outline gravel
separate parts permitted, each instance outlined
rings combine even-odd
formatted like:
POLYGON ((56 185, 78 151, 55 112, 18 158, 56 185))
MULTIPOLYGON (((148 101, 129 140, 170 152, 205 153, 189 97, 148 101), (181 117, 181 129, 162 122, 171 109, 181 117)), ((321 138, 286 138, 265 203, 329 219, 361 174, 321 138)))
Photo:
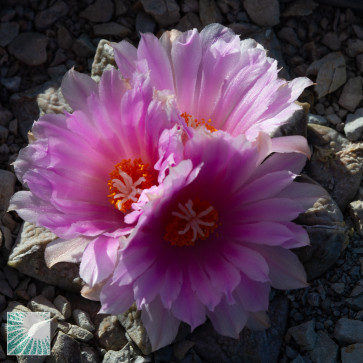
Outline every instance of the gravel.
MULTIPOLYGON (((56 238, 43 230, 22 226, 22 220, 13 212, 6 213, 10 197, 22 187, 15 179, 12 164, 22 147, 28 142, 27 133, 39 113, 37 98, 43 112, 59 112, 64 107, 51 108, 55 99, 60 100, 58 89, 62 75, 73 66, 80 72, 90 73, 98 42, 102 37, 117 42, 126 38, 136 45, 143 31, 160 35, 164 29, 176 28, 183 31, 196 27, 198 31, 211 22, 224 22, 244 37, 261 37, 271 45, 271 38, 276 40, 270 55, 277 47, 282 55, 284 77, 289 78, 308 75, 316 84, 305 92, 301 100, 311 103, 308 124, 329 126, 328 132, 320 134, 327 144, 314 144, 314 155, 324 156, 320 173, 327 189, 339 204, 321 204, 313 214, 321 218, 323 230, 306 225, 313 243, 309 255, 316 262, 307 267, 310 285, 307 289, 272 293, 286 302, 286 309, 276 309, 287 322, 266 332, 283 343, 269 345, 264 352, 276 347, 277 355, 255 353, 254 359, 267 363, 289 363, 330 362, 357 363, 363 354, 363 214, 363 186, 361 182, 363 126, 362 76, 363 72, 363 31, 361 14, 348 8, 346 2, 336 0, 342 7, 323 6, 320 1, 293 0, 289 1, 265 0, 179 0, 94 0, 14 1, 3 0, 0 12, 0 297, 1 328, 0 361, 6 358, 6 311, 49 311, 58 322, 52 344, 52 354, 45 362, 160 362, 165 361, 208 362, 222 358, 227 362, 241 362, 233 348, 244 342, 246 349, 261 348, 263 340, 227 340, 211 332, 206 324, 199 329, 207 334, 202 338, 198 334, 190 335, 188 330, 173 344, 156 353, 151 353, 150 345, 138 313, 132 309, 125 315, 113 316, 97 315, 99 304, 79 297, 80 281, 76 278, 78 266, 47 270, 42 259, 44 244, 56 238), (19 240, 28 242, 27 249, 19 249, 19 240), (15 259, 23 255, 23 265, 15 259), (15 240, 17 248, 11 252, 15 240), (5 266, 10 257, 11 266, 5 266)), ((96 59, 95 77, 99 77, 105 64, 110 63, 110 56, 104 54, 96 59)), ((14 362, 14 358, 8 357, 6 362, 14 362)), ((24 356, 19 362, 30 361, 24 356)))

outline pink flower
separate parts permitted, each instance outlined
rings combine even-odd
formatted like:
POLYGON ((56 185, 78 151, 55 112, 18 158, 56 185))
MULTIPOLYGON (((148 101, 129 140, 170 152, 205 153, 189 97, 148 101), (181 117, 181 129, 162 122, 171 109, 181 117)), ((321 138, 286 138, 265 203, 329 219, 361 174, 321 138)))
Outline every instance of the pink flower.
POLYGON ((61 261, 79 262, 83 253, 80 271, 81 276, 90 287, 96 286, 112 272, 119 247, 123 244, 122 236, 130 233, 134 226, 125 222, 124 218, 132 209, 132 203, 137 202, 143 190, 158 184, 159 174, 169 163, 173 163, 174 157, 172 146, 159 155, 159 138, 166 128, 173 134, 168 107, 155 95, 148 78, 137 76, 133 79, 133 88, 121 78, 119 72, 113 69, 105 72, 98 84, 89 77, 71 70, 66 75, 62 84, 62 91, 67 101, 74 111, 70 114, 58 115, 52 114, 44 115, 34 125, 32 132, 37 140, 21 151, 15 164, 15 171, 20 181, 31 190, 17 192, 12 199, 10 209, 15 209, 24 220, 48 228, 61 238, 48 245, 45 256, 49 266, 61 261), (154 165, 158 162, 159 170, 155 170, 154 165))
POLYGON ((134 72, 149 73, 153 84, 157 90, 169 90, 169 99, 175 97, 179 114, 183 117, 188 125, 194 127, 204 124, 213 130, 223 130, 233 135, 245 134, 249 138, 255 138, 260 130, 269 134, 287 121, 294 111, 301 108, 294 102, 304 89, 313 83, 307 78, 297 78, 290 82, 278 78, 277 61, 266 56, 266 52, 263 47, 251 39, 242 40, 231 30, 219 24, 211 24, 203 29, 200 34, 196 29, 181 33, 176 30, 165 32, 159 40, 152 34, 143 34, 137 49, 125 41, 114 45, 115 59, 120 71, 126 78, 131 79, 134 72))
POLYGON ((257 320, 267 323, 265 312, 268 307, 270 286, 281 289, 306 287, 306 276, 303 267, 297 258, 289 249, 307 245, 309 241, 306 231, 291 221, 313 204, 322 191, 312 185, 293 182, 304 165, 306 157, 300 153, 310 154, 305 138, 299 136, 272 139, 261 133, 252 144, 244 135, 233 137, 223 131, 211 132, 199 128, 185 144, 184 159, 177 166, 172 167, 161 185, 149 195, 149 202, 143 206, 143 213, 118 258, 114 272, 101 291, 101 312, 115 314, 123 313, 135 300, 154 350, 163 347, 174 339, 181 321, 188 323, 193 329, 203 323, 208 317, 220 334, 236 337, 244 326, 255 326, 257 320))

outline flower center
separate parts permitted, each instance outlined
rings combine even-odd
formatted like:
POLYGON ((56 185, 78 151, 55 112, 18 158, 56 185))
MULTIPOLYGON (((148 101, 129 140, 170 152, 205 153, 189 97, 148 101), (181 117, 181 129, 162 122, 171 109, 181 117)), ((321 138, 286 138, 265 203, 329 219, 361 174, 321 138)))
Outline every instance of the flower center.
POLYGON ((131 162, 131 159, 124 159, 119 163, 115 165, 115 169, 110 174, 110 179, 108 183, 110 194, 108 195, 110 203, 123 213, 127 213, 131 208, 132 203, 137 202, 142 190, 149 188, 157 183, 157 171, 149 168, 147 163, 145 165, 139 157, 131 162))
POLYGON ((211 119, 209 119, 206 121, 203 117, 200 122, 198 119, 194 118, 190 115, 187 113, 185 112, 181 114, 181 117, 183 117, 188 126, 195 128, 199 127, 200 126, 204 126, 211 132, 217 131, 217 129, 212 126, 211 123, 211 119))
POLYGON ((204 240, 210 236, 220 224, 218 221, 218 213, 212 205, 206 201, 200 201, 198 197, 193 200, 189 200, 184 205, 180 203, 178 205, 179 211, 173 211, 171 220, 167 225, 165 230, 164 239, 170 242, 172 245, 180 247, 187 246, 194 246, 197 239, 204 240))

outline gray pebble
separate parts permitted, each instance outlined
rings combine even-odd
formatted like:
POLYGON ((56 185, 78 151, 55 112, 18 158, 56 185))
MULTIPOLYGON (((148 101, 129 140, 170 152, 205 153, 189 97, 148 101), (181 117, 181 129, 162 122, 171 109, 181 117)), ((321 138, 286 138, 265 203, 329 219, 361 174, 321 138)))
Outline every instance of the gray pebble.
POLYGON ((333 283, 330 285, 333 290, 339 295, 342 295, 344 292, 345 288, 345 284, 340 282, 336 283, 333 283))
POLYGON ((308 352, 308 355, 314 363, 337 363, 337 360, 339 348, 337 344, 323 331, 318 331, 317 336, 316 343, 314 349, 308 352))
POLYGON ((19 278, 17 270, 14 269, 8 266, 5 266, 3 269, 4 272, 7 280, 12 288, 13 289, 15 289, 19 283, 19 278))
POLYGON ((362 99, 363 99, 362 88, 362 81, 361 77, 355 77, 350 79, 349 79, 345 85, 338 101, 339 105, 352 112, 354 112, 357 107, 362 99))
POLYGON ((341 349, 341 355, 342 363, 357 363, 362 361, 363 357, 363 344, 355 344, 347 346, 341 349))
POLYGON ((82 310, 78 309, 74 309, 72 314, 74 320, 78 326, 91 332, 95 330, 95 327, 92 322, 88 313, 82 310))
POLYGON ((101 346, 108 350, 118 350, 122 348, 126 345, 127 341, 122 327, 116 316, 106 316, 102 318, 102 319, 98 327, 96 335, 101 346))
POLYGON ((331 123, 335 125, 339 124, 341 121, 340 117, 337 114, 333 113, 334 114, 330 114, 326 116, 327 120, 331 123))
POLYGON ((89 38, 87 34, 83 34, 78 38, 76 39, 74 43, 72 48, 73 50, 76 54, 77 55, 81 57, 90 57, 94 55, 96 50, 96 48, 89 38))
POLYGON ((41 295, 48 299, 50 301, 52 301, 54 299, 55 295, 55 287, 50 285, 48 285, 44 287, 41 292, 41 295))
POLYGON ((357 39, 348 39, 347 44, 347 53, 350 57, 354 57, 358 55, 359 54, 363 53, 363 40, 357 39))
POLYGON ((9 284, 6 280, 2 280, 1 278, 0 283, 0 290, 2 294, 10 298, 13 298, 14 296, 13 291, 9 284))
POLYGON ((57 36, 57 42, 60 48, 63 49, 70 49, 73 43, 73 38, 70 32, 64 26, 60 26, 58 27, 57 36))
POLYGON ((112 1, 110 0, 97 0, 91 5, 90 5, 84 10, 80 13, 80 17, 88 19, 89 21, 96 22, 107 22, 112 18, 114 5, 112 1))
POLYGON ((63 296, 62 295, 58 295, 54 300, 53 302, 55 306, 62 314, 65 318, 66 319, 67 319, 72 315, 71 306, 70 302, 63 296))
POLYGON ((68 335, 83 342, 86 342, 93 338, 93 334, 87 330, 80 327, 76 325, 71 325, 70 329, 68 330, 67 335, 68 335))
POLYGON ((180 18, 180 9, 178 3, 174 0, 141 0, 141 3, 146 13, 150 14, 161 26, 166 26, 177 23, 180 18))
POLYGON ((36 28, 41 29, 45 29, 49 27, 55 23, 58 19, 68 14, 69 7, 64 1, 58 0, 50 7, 40 12, 36 15, 34 23, 35 23, 36 28))
POLYGON ((346 303, 354 310, 359 311, 359 310, 363 310, 363 293, 359 294, 359 295, 346 299, 346 303))
POLYGON ((19 60, 28 65, 32 66, 41 65, 47 61, 47 57, 46 48, 48 41, 46 36, 42 34, 34 32, 24 32, 20 34, 12 41, 8 47, 9 52, 13 55, 19 60))
POLYGON ((3 47, 7 46, 19 33, 19 24, 15 22, 2 22, 4 23, 0 23, 0 46, 3 47))
POLYGON ((289 328, 287 334, 293 337, 293 338, 302 350, 310 350, 314 348, 317 336, 316 332, 315 331, 315 322, 316 321, 313 320, 306 322, 296 326, 289 328))
POLYGON ((64 362, 75 363, 81 361, 81 355, 80 344, 76 340, 62 332, 58 332, 51 351, 51 356, 47 358, 47 363, 55 363, 64 362))
POLYGON ((99 363, 100 361, 100 359, 96 351, 91 347, 86 346, 82 346, 81 349, 81 363, 99 363))
POLYGON ((0 144, 2 144, 6 142, 9 132, 9 130, 5 127, 0 125, 0 144))
POLYGON ((5 296, 2 294, 0 294, 0 312, 1 312, 6 308, 6 304, 7 305, 5 296))
POLYGON ((325 126, 329 126, 329 123, 325 116, 318 115, 309 113, 307 122, 310 123, 317 124, 325 126))
POLYGON ((108 22, 110 23, 97 24, 93 26, 93 30, 95 35, 98 36, 116 36, 122 38, 126 37, 127 36, 131 33, 130 29, 120 24, 113 22, 108 22))
POLYGON ((362 136, 363 130, 363 108, 358 108, 354 114, 348 114, 344 128, 344 131, 347 137, 350 141, 355 141, 359 140, 362 136))
POLYGON ((32 311, 47 312, 51 313, 51 317, 55 317, 60 320, 64 320, 65 318, 64 317, 49 300, 42 295, 38 295, 29 301, 28 306, 32 311))
POLYGON ((335 339, 341 344, 363 343, 363 322, 358 320, 353 320, 345 318, 341 318, 337 323, 335 327, 334 334, 335 339))
POLYGON ((139 11, 136 17, 136 21, 135 25, 137 34, 140 36, 140 33, 150 32, 153 33, 155 29, 156 25, 156 23, 152 17, 144 12, 145 11, 139 11))

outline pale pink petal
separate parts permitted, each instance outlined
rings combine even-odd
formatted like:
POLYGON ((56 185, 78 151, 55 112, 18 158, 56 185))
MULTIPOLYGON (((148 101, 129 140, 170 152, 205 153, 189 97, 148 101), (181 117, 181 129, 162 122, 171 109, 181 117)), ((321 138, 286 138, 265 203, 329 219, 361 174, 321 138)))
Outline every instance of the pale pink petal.
POLYGON ((269 265, 270 271, 269 275, 271 280, 271 286, 278 289, 294 289, 306 287, 308 286, 306 279, 306 273, 303 266, 296 255, 290 251, 278 246, 271 247, 269 246, 254 245, 253 248, 263 255, 269 265))
POLYGON ((98 90, 97 83, 93 79, 86 75, 82 73, 76 72, 73 68, 67 72, 62 81, 61 87, 63 95, 69 105, 74 109, 82 109, 86 107, 87 103, 87 98, 93 93, 97 94, 98 90))
POLYGON ((249 312, 254 312, 262 310, 267 310, 269 302, 270 283, 264 282, 260 282, 252 280, 246 275, 242 273, 240 283, 237 287, 234 292, 235 297, 237 302, 241 303, 245 310, 249 312))
POLYGON ((83 254, 80 266, 80 277, 91 287, 92 287, 106 279, 113 272, 117 256, 117 253, 120 246, 118 238, 99 236, 87 246, 83 254))
POLYGON ((171 343, 175 338, 177 334, 180 323, 180 320, 174 317, 172 313, 168 310, 164 309, 159 299, 156 300, 144 306, 141 313, 141 319, 144 326, 147 332, 153 351, 163 347, 171 343))
POLYGON ((298 135, 291 136, 279 137, 272 139, 272 151, 282 153, 289 153, 294 152, 301 153, 305 155, 309 158, 311 154, 311 152, 305 137, 298 135))
POLYGON ((285 198, 291 198, 291 199, 299 202, 303 207, 306 210, 314 205, 315 202, 320 198, 330 199, 330 197, 326 190, 319 185, 315 184, 308 183, 302 182, 295 182, 289 186, 278 194, 278 197, 285 198))
POLYGON ((66 240, 59 238, 47 244, 44 254, 45 261, 49 269, 56 264, 60 262, 68 262, 75 263, 80 262, 83 253, 86 247, 92 240, 92 239, 81 236, 68 240, 66 240))
POLYGON ((201 61, 202 53, 199 34, 196 29, 183 33, 176 38, 172 45, 171 52, 171 56, 174 72, 174 79, 176 92, 178 95, 177 101, 179 108, 182 112, 192 112, 190 105, 192 104, 195 97, 196 82, 197 82, 200 63, 201 61), (188 75, 185 74, 185 69, 188 69, 188 75))
POLYGON ((246 325, 249 329, 257 331, 262 331, 267 329, 271 326, 269 317, 268 316, 265 311, 259 311, 255 312, 251 312, 249 315, 246 325))
POLYGON ((103 285, 104 284, 100 283, 92 287, 91 287, 88 285, 84 285, 81 290, 81 294, 84 298, 95 301, 99 301, 100 299, 100 293, 103 286, 103 285))
POLYGON ((124 78, 131 79, 133 74, 136 70, 137 52, 136 48, 127 41, 122 41, 119 43, 111 43, 114 50, 115 59, 117 66, 124 78))
POLYGON ((248 314, 244 308, 239 304, 227 304, 225 297, 220 303, 214 310, 213 312, 208 311, 208 316, 212 323, 214 328, 219 334, 237 339, 241 331, 246 324, 248 319, 248 314))
POLYGON ((173 75, 170 62, 167 53, 161 45, 159 41, 153 34, 146 33, 142 34, 137 53, 139 59, 147 59, 148 68, 150 69, 150 76, 154 84, 157 89, 162 90, 166 89, 174 91, 173 75))

